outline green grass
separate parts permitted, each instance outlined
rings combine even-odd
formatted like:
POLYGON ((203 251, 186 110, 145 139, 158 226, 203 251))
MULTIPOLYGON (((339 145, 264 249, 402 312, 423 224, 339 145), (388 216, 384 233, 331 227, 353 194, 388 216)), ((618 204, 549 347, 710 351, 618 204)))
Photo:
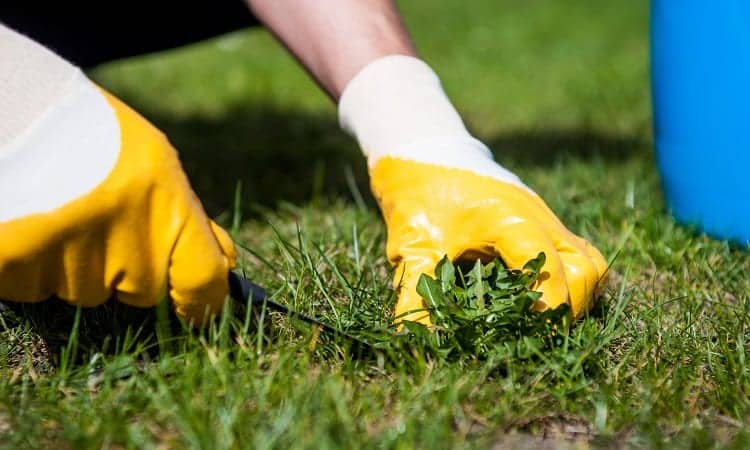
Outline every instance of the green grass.
MULTIPOLYGON (((485 448, 628 447, 665 448, 748 447, 750 374, 747 360, 750 301, 749 253, 678 227, 665 211, 651 151, 646 1, 537 0, 524 2, 477 0, 469 2, 415 0, 401 5, 423 55, 441 74, 446 88, 477 135, 492 146, 499 161, 516 171, 536 189, 571 229, 593 241, 613 262, 609 286, 591 316, 577 323, 559 346, 480 361, 468 359, 450 362, 387 353, 378 358, 351 358, 342 341, 317 339, 305 327, 271 313, 261 320, 231 309, 206 333, 186 332, 162 319, 160 311, 134 311, 115 305, 82 312, 52 304, 0 311, 0 448, 485 448)), ((253 252, 243 252, 241 266, 252 279, 268 288, 276 300, 345 328, 364 323, 385 327, 391 319, 390 269, 384 255, 385 230, 368 191, 365 167, 354 142, 337 129, 334 108, 266 33, 256 29, 167 54, 112 64, 92 71, 93 78, 128 101, 163 129, 178 147, 191 180, 210 213, 229 227, 235 221, 234 238, 253 252), (234 208, 237 181, 242 181, 241 199, 234 208)))

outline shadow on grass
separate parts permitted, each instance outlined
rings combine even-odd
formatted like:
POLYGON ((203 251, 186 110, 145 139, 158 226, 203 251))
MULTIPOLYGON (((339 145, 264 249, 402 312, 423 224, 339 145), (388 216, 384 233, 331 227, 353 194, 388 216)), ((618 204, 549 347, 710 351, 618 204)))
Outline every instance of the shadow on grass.
POLYGON ((585 129, 554 130, 544 130, 521 132, 513 132, 492 137, 485 142, 493 151, 497 160, 524 167, 549 167, 565 159, 575 159, 584 160, 596 157, 608 161, 620 161, 626 159, 635 153, 643 151, 647 144, 641 137, 609 134, 594 131, 585 129))
MULTIPOLYGON (((145 115, 167 134, 180 153, 185 168, 197 193, 212 216, 231 210, 236 184, 240 180, 243 186, 242 205, 244 211, 254 211, 256 206, 273 207, 279 202, 305 203, 321 195, 335 195, 353 198, 360 194, 368 206, 375 207, 375 202, 370 194, 366 166, 355 141, 342 132, 332 114, 313 115, 260 105, 256 107, 235 107, 216 119, 197 116, 182 118, 144 111, 145 115)), ((515 167, 547 167, 565 158, 587 159, 595 156, 607 160, 622 160, 644 147, 645 143, 639 137, 610 135, 585 129, 521 131, 488 137, 485 141, 503 163, 515 167)))
MULTIPOLYGON (((66 350, 74 343, 76 350, 72 363, 76 365, 85 364, 93 354, 111 355, 130 354, 139 358, 156 359, 165 349, 169 351, 179 348, 186 340, 215 339, 221 319, 217 317, 211 324, 203 328, 194 328, 180 321, 171 307, 171 302, 162 302, 159 306, 147 308, 132 307, 112 299, 102 305, 91 308, 78 308, 56 297, 40 303, 17 303, 0 301, 0 337, 3 331, 20 336, 14 340, 27 348, 11 348, 11 353, 23 353, 37 355, 32 364, 50 367, 58 367, 66 350)), ((240 327, 254 334, 257 330, 261 319, 259 311, 255 309, 250 311, 236 302, 228 302, 225 307, 233 325, 224 330, 230 341, 234 340, 240 327), (246 328, 243 324, 249 311, 250 316, 246 328)), ((263 317, 264 343, 270 343, 274 340, 270 332, 273 328, 270 315, 263 317)))
MULTIPOLYGON (((96 308, 81 308, 76 343, 79 359, 98 352, 112 354, 128 350, 122 346, 135 342, 145 345, 149 354, 153 356, 158 355, 157 334, 158 313, 155 308, 141 309, 128 306, 113 300, 96 308)), ((33 335, 27 342, 44 348, 45 363, 56 366, 63 351, 68 346, 73 330, 78 309, 59 299, 51 299, 41 303, 29 304, 6 302, 0 303, 0 312, 6 325, 17 328, 33 335)), ((170 332, 174 335, 181 332, 181 323, 171 316, 168 320, 170 332)), ((78 363, 86 362, 80 359, 78 363)))
POLYGON ((263 107, 234 109, 219 118, 192 117, 178 118, 144 112, 164 132, 179 151, 182 162, 196 192, 203 202, 209 214, 213 216, 232 209, 234 193, 238 181, 242 182, 242 211, 255 211, 257 206, 273 207, 280 202, 306 203, 319 196, 342 196, 350 198, 361 194, 369 206, 375 204, 369 193, 366 164, 355 142, 341 131, 332 117, 308 115, 263 107))

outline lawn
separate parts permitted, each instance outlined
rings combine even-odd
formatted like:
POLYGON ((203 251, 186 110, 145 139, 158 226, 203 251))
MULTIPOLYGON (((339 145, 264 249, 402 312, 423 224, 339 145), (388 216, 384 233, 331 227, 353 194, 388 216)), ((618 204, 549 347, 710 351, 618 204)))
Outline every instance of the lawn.
MULTIPOLYGON (((354 358, 341 340, 318 339, 305 326, 273 313, 261 319, 232 307, 206 332, 187 332, 164 319, 165 311, 134 311, 115 305, 80 312, 54 303, 32 308, 0 307, 0 448, 495 448, 748 448, 750 435, 744 430, 750 419, 750 375, 746 358, 750 304, 749 253, 677 225, 665 210, 653 157, 648 79, 647 1, 511 0, 416 0, 400 3, 423 57, 441 74, 446 89, 477 136, 489 144, 497 158, 539 192, 570 229, 594 242, 612 263, 610 281, 594 311, 551 348, 508 351, 481 362, 468 355, 458 360, 425 359, 408 353, 354 358)), ((335 108, 265 31, 256 28, 172 52, 109 64, 91 71, 91 77, 126 100, 164 130, 179 150, 194 186, 210 214, 228 228, 242 248, 241 266, 250 278, 268 288, 274 299, 343 327, 364 323, 383 325, 391 320, 390 268, 384 256, 385 230, 369 191, 365 165, 354 142, 337 128, 335 108)))

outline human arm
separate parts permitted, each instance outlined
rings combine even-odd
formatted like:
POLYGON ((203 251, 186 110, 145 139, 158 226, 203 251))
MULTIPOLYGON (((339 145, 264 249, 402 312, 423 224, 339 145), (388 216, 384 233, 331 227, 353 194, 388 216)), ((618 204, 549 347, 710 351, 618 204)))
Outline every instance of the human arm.
POLYGON ((574 316, 580 316, 591 307, 600 279, 606 271, 606 261, 594 246, 567 230, 539 196, 512 173, 495 162, 488 148, 470 134, 442 88, 438 77, 428 65, 416 58, 414 49, 392 1, 325 0, 313 2, 301 0, 248 0, 255 12, 303 64, 338 103, 341 126, 357 139, 368 161, 372 189, 384 215, 388 231, 387 255, 397 269, 393 285, 400 288, 396 317, 427 321, 424 313, 410 313, 422 307, 422 302, 415 289, 420 273, 430 273, 444 254, 452 259, 499 256, 512 268, 518 268, 542 250, 547 258, 537 289, 543 292, 537 308, 553 308, 569 302, 574 316))
POLYGON ((361 69, 374 60, 391 55, 416 56, 416 52, 406 29, 403 24, 393 0, 246 0, 252 11, 303 65, 334 100, 338 100, 346 85, 361 69))

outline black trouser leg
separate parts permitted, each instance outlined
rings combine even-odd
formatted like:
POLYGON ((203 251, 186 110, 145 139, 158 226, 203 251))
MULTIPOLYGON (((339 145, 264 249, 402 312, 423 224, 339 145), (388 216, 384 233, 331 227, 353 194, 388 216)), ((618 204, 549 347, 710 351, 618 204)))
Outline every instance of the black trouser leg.
POLYGON ((81 67, 89 67, 108 61, 177 47, 257 24, 243 0, 196 1, 129 0, 89 2, 80 1, 0 0, 0 22, 28 36, 55 51, 63 57, 81 67))

